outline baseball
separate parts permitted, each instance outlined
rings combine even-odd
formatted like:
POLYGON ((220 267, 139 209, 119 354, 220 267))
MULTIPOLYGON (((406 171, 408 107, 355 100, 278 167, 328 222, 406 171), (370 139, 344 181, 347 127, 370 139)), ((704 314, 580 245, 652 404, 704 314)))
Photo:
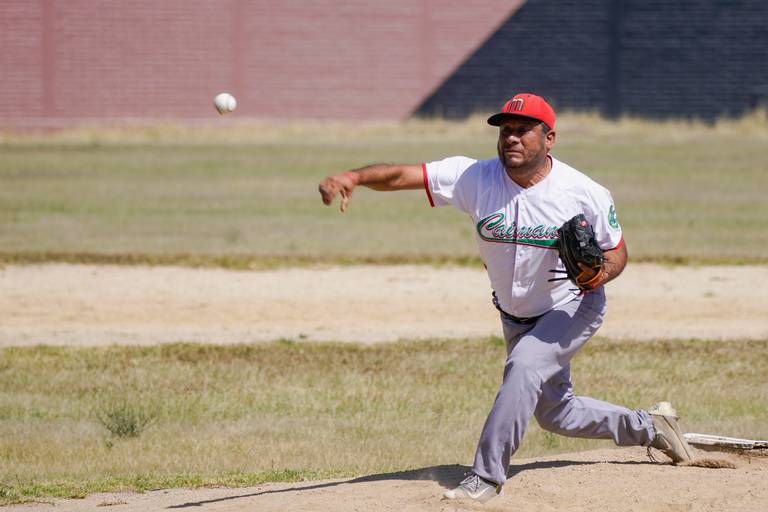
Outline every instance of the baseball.
POLYGON ((216 95, 214 99, 214 105, 216 109, 220 115, 224 115, 231 112, 235 110, 237 105, 237 102, 233 95, 226 93, 221 93, 216 95))

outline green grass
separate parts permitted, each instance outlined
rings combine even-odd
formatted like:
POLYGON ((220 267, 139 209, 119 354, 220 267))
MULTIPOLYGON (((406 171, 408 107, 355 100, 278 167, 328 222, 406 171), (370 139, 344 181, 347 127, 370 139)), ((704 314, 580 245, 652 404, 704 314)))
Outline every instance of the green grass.
MULTIPOLYGON (((495 154, 495 131, 478 116, 464 123, 413 120, 399 125, 222 125, 217 128, 150 127, 73 129, 49 134, 0 134, 0 246, 3 262, 111 258, 119 260, 226 263, 247 261, 246 266, 271 266, 270 262, 355 261, 394 262, 468 261, 476 256, 471 223, 458 210, 429 208, 423 192, 378 193, 363 189, 356 192, 348 214, 321 205, 316 185, 325 175, 374 162, 419 162, 456 154, 486 158, 495 154)), ((589 174, 612 190, 631 254, 639 259, 672 262, 767 262, 763 249, 768 243, 768 123, 763 112, 744 119, 709 125, 690 123, 655 123, 627 120, 614 123, 583 115, 561 115, 555 155, 589 174)))
MULTIPOLYGON (((233 346, 178 344, 142 347, 58 348, 44 346, 0 349, 0 504, 50 496, 81 496, 91 492, 216 484, 239 485, 377 473, 443 464, 470 463, 480 429, 500 382, 504 351, 499 338, 408 342, 370 346, 284 342, 233 346), (134 437, 114 435, 102 422, 104 412, 117 409, 146 412, 152 420, 134 437)), ((619 342, 596 338, 575 358, 573 374, 577 392, 639 408, 666 398, 675 404, 687 430, 757 438, 768 438, 768 389, 760 384, 768 370, 768 341, 619 342)), ((609 446, 609 442, 572 439, 548 435, 532 424, 519 453, 520 457, 609 446)))

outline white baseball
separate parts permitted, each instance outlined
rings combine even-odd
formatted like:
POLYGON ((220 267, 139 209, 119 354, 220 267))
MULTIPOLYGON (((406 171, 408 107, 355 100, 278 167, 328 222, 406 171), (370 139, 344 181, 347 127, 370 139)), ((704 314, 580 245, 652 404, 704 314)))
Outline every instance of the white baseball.
POLYGON ((214 99, 214 105, 216 109, 220 115, 224 115, 233 111, 236 109, 237 103, 236 99, 231 94, 227 93, 221 93, 216 95, 214 99))

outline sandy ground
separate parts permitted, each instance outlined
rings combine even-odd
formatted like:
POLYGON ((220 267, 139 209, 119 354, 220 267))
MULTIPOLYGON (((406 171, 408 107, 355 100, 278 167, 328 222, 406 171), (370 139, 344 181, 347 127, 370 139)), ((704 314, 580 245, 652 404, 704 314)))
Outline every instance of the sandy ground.
MULTIPOLYGON (((499 319, 489 300, 490 292, 487 278, 481 269, 414 266, 365 266, 245 271, 167 267, 135 267, 50 264, 0 267, 0 346, 44 344, 70 345, 135 344, 182 341, 223 343, 246 342, 280 339, 373 342, 436 337, 461 337, 500 334, 499 319)), ((768 332, 768 267, 756 266, 678 267, 631 264, 620 278, 608 285, 609 311, 600 335, 618 338, 650 339, 655 338, 765 339, 768 332)))
MULTIPOLYGON (((498 317, 489 302, 489 285, 483 271, 465 268, 393 267, 368 266, 245 272, 210 269, 67 265, 53 265, 0 267, 0 346, 37 344, 98 345, 113 343, 151 344, 160 342, 189 341, 228 343, 279 339, 373 342, 432 337, 459 337, 499 334, 498 317)), ((144 493, 95 494, 81 500, 60 500, 9 507, 14 510, 76 511, 93 510, 146 511, 184 509, 204 511, 452 511, 456 510, 683 511, 768 511, 768 459, 717 455, 734 460, 737 469, 709 469, 649 463, 642 448, 602 450, 515 462, 503 496, 484 506, 440 501, 441 494, 460 479, 467 466, 449 465, 344 480, 273 484, 237 489, 218 488, 157 490, 144 493)), ((635 339, 700 337, 725 339, 768 338, 768 267, 664 267, 636 264, 607 288, 611 307, 601 335, 635 339)))
POLYGON ((255 487, 235 489, 218 488, 158 490, 141 494, 131 493, 95 494, 80 500, 56 500, 50 503, 35 503, 10 507, 13 511, 71 511, 108 510, 145 512, 174 510, 217 511, 334 511, 343 512, 497 510, 544 511, 630 511, 645 512, 716 511, 765 512, 768 502, 768 459, 716 455, 720 458, 729 457, 736 465, 736 469, 708 469, 696 467, 680 467, 649 462, 642 448, 610 449, 560 455, 532 460, 516 460, 511 468, 512 477, 505 486, 503 495, 484 505, 441 501, 442 493, 457 482, 468 468, 460 465, 438 466, 396 473, 370 475, 352 479, 294 483, 267 484, 255 487))

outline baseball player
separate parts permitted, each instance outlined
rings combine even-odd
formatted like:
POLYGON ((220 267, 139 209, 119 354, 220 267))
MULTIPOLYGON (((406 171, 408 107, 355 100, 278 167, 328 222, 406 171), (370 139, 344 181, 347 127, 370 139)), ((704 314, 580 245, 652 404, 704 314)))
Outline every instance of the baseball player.
POLYGON ((341 197, 341 211, 345 211, 355 187, 361 185, 380 191, 424 188, 431 207, 450 205, 471 216, 476 241, 493 289, 493 302, 500 314, 507 351, 502 382, 480 436, 471 472, 457 487, 444 493, 444 499, 467 499, 485 502, 500 494, 506 480, 509 461, 518 448, 532 416, 543 429, 566 436, 612 440, 619 446, 640 445, 660 449, 676 463, 692 459, 692 452, 677 423, 677 418, 669 403, 658 404, 648 410, 636 410, 573 394, 569 361, 600 327, 607 307, 603 285, 618 276, 627 264, 627 251, 610 192, 585 175, 549 154, 556 141, 554 109, 541 97, 531 94, 518 94, 487 120, 490 125, 499 127, 497 157, 485 160, 457 156, 419 165, 373 165, 327 177, 318 185, 324 204, 330 205, 338 193, 341 197), (599 254, 599 265, 573 264, 579 275, 564 267, 563 234, 569 220, 590 237, 599 254), (567 272, 570 279, 557 279, 557 272, 567 272))

